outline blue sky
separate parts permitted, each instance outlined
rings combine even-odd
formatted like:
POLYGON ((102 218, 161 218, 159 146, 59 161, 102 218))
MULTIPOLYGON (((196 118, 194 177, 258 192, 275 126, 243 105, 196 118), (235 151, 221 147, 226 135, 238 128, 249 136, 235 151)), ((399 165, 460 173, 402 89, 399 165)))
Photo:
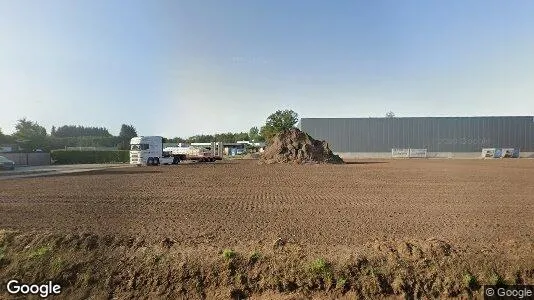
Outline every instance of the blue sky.
POLYGON ((116 135, 122 123, 133 124, 141 135, 188 136, 195 134, 247 130, 253 126, 262 124, 268 115, 278 109, 293 109, 302 117, 381 117, 390 110, 401 116, 534 115, 534 1, 459 1, 297 1, 201 0, 181 1, 95 0, 81 1, 0 0, 0 103, 3 111, 0 126, 3 132, 11 133, 18 118, 26 117, 50 129, 52 125, 76 124, 106 127, 116 135))

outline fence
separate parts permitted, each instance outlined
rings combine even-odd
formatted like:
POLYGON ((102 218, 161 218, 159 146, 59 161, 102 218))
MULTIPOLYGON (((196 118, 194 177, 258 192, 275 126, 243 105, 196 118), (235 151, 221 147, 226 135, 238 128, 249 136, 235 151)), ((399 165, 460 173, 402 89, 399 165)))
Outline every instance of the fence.
POLYGON ((394 148, 391 152, 391 157, 394 158, 426 158, 427 156, 427 149, 414 149, 408 148, 410 149, 405 149, 394 148))
POLYGON ((116 147, 65 147, 65 150, 70 151, 115 151, 119 149, 116 147))
POLYGON ((34 152, 30 153, 1 153, 1 155, 15 162, 16 165, 26 165, 30 166, 49 165, 51 164, 51 158, 50 153, 38 152, 34 152))

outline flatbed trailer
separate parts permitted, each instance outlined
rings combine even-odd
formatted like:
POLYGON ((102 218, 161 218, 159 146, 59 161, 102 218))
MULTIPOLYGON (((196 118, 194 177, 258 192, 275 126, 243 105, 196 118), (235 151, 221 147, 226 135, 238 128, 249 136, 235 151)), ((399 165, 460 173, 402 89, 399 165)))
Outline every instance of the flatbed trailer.
POLYGON ((178 159, 178 163, 180 161, 185 161, 190 160, 188 161, 207 162, 214 162, 218 160, 222 160, 222 158, 223 157, 210 155, 206 156, 190 155, 180 154, 171 154, 171 156, 175 157, 178 159))
MULTIPOLYGON (((211 151, 205 149, 193 147, 169 147, 163 148, 163 138, 160 136, 143 136, 132 138, 130 144, 130 164, 141 165, 179 164, 182 161, 210 162, 214 162, 218 160, 222 160, 222 155, 215 155, 215 143, 211 143, 213 144, 211 151)), ((221 148, 223 144, 219 143, 218 147, 221 148)))

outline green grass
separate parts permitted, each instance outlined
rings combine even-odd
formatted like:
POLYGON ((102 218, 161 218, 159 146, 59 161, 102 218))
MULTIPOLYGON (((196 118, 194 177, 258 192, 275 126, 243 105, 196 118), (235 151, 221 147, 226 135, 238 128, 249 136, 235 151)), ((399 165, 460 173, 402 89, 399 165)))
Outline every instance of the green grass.
POLYGON ((464 275, 463 280, 464 286, 469 289, 473 290, 477 289, 478 285, 478 282, 476 278, 473 274, 469 273, 468 273, 464 275))
POLYGON ((500 286, 505 285, 505 282, 502 276, 495 272, 494 272, 490 275, 489 282, 492 285, 500 286))
POLYGON ((49 246, 41 246, 30 253, 29 256, 30 259, 36 258, 40 258, 48 254, 53 249, 49 246))
POLYGON ((65 262, 60 258, 56 258, 52 263, 52 269, 56 274, 60 273, 64 266, 65 266, 65 262))
POLYGON ((222 255, 225 260, 229 260, 235 258, 237 255, 236 251, 229 249, 224 249, 222 255))
POLYGON ((332 274, 332 271, 330 265, 326 260, 322 258, 318 258, 311 263, 310 268, 311 273, 315 275, 321 276, 325 278, 330 278, 332 274))
POLYGON ((261 253, 257 251, 253 251, 255 252, 252 252, 249 258, 250 262, 254 263, 258 261, 261 257, 261 253))
POLYGON ((336 288, 339 289, 344 289, 345 286, 347 282, 347 279, 343 277, 340 277, 336 282, 336 288))

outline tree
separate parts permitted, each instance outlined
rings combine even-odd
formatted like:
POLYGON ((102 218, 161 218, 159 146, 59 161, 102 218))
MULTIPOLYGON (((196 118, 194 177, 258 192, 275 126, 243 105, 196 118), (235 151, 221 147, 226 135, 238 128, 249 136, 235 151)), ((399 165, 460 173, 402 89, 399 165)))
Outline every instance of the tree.
POLYGON ((45 137, 46 135, 46 129, 42 126, 35 122, 30 121, 25 118, 21 119, 20 119, 15 127, 16 131, 14 135, 18 138, 21 139, 32 139, 38 137, 45 137))
POLYGON ((206 143, 214 141, 214 136, 212 135, 205 135, 201 134, 203 135, 196 135, 188 138, 187 141, 189 143, 206 143))
POLYGON ((391 111, 390 111, 386 113, 386 118, 393 118, 395 117, 395 113, 391 111))
POLYGON ((14 142, 14 138, 13 136, 4 134, 0 128, 0 145, 3 144, 13 144, 14 142))
POLYGON ((240 132, 242 133, 234 133, 234 137, 233 138, 234 142, 241 141, 249 141, 250 139, 250 138, 249 134, 245 132, 240 132))
POLYGON ((256 127, 252 127, 249 131, 249 137, 251 141, 258 141, 259 139, 259 129, 256 127))
POLYGON ((135 128, 131 125, 122 124, 121 129, 119 135, 119 137, 130 140, 131 138, 136 137, 137 137, 137 133, 135 128))
POLYGON ((121 129, 119 134, 119 138, 121 142, 119 146, 120 149, 125 150, 129 149, 129 145, 130 141, 133 137, 137 137, 137 133, 135 128, 131 125, 122 124, 121 129))
POLYGON ((186 143, 186 139, 184 139, 179 137, 175 137, 173 138, 167 139, 167 143, 186 143))
POLYGON ((99 136, 110 137, 111 135, 107 129, 102 127, 88 127, 77 125, 64 125, 57 128, 53 127, 54 132, 52 134, 53 136, 60 137, 73 137, 90 136, 94 137, 95 136, 99 136))
POLYGON ((54 126, 52 126, 51 131, 51 136, 56 136, 56 127, 54 126))
POLYGON ((48 144, 47 137, 46 129, 42 126, 35 122, 30 121, 25 118, 20 119, 15 127, 16 131, 13 135, 17 143, 22 146, 25 150, 32 151, 38 148, 46 148, 48 144))
POLYGON ((260 133, 263 138, 268 141, 278 133, 292 128, 297 124, 298 120, 298 114, 292 110, 278 110, 267 118, 266 124, 261 128, 260 133))

